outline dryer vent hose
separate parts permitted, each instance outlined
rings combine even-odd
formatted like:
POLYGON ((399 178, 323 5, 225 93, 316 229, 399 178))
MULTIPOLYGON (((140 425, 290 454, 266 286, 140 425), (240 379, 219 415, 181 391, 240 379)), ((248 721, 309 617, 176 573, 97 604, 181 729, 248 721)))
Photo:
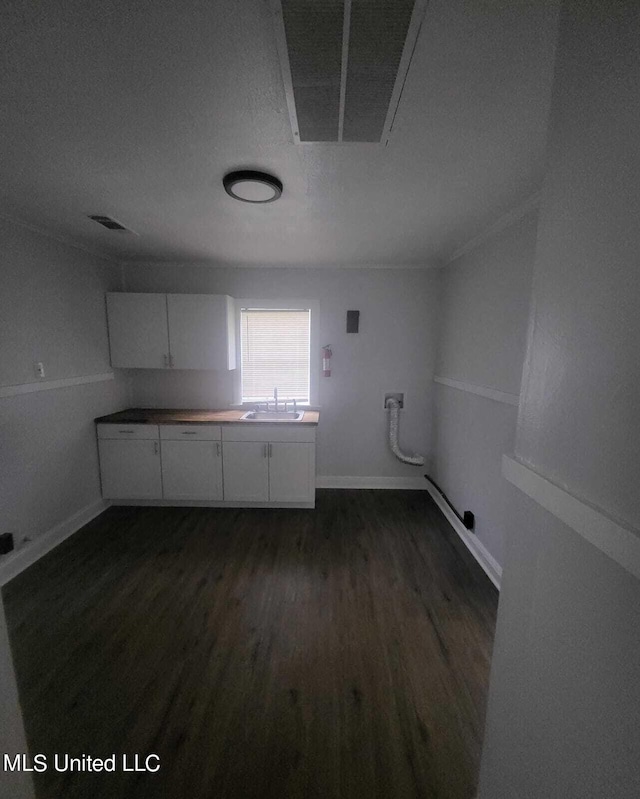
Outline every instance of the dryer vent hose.
POLYGON ((389 411, 389 442, 391 450, 400 461, 411 465, 420 466, 424 466, 424 457, 415 455, 413 456, 408 456, 401 451, 398 441, 399 431, 399 412, 400 406, 398 401, 393 398, 388 398, 386 402, 386 406, 389 411))

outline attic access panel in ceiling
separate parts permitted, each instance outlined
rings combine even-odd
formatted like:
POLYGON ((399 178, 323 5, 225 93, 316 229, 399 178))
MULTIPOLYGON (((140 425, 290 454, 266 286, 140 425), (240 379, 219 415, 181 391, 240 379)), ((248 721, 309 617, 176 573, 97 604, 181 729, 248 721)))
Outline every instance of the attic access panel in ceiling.
POLYGON ((294 141, 298 143, 313 142, 388 142, 428 0, 270 0, 294 141))

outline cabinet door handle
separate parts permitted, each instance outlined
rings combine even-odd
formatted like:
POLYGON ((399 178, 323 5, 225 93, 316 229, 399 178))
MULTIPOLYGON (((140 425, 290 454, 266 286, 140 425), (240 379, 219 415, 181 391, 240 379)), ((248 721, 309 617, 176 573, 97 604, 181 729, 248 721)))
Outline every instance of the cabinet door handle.
POLYGON ((172 368, 173 368, 173 356, 170 352, 169 354, 169 367, 172 368))
POLYGON ((168 354, 165 353, 163 357, 164 357, 164 365, 166 369, 169 365, 169 361, 168 354))
POLYGON ((159 451, 159 447, 158 442, 154 442, 154 454, 158 455, 159 451))
POLYGON ((263 457, 266 458, 268 457, 268 445, 266 444, 264 444, 263 451, 263 457))

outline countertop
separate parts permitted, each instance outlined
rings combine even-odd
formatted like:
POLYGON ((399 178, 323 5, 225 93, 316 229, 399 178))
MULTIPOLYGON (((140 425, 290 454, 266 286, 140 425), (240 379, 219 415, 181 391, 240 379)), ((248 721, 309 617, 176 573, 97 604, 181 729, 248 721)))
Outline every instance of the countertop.
POLYGON ((250 424, 263 424, 317 425, 319 421, 319 411, 305 411, 302 420, 298 421, 284 420, 280 421, 266 420, 242 420, 241 417, 248 409, 228 410, 184 409, 155 409, 131 408, 94 419, 96 423, 105 424, 151 424, 155 425, 168 424, 227 424, 231 423, 250 424))

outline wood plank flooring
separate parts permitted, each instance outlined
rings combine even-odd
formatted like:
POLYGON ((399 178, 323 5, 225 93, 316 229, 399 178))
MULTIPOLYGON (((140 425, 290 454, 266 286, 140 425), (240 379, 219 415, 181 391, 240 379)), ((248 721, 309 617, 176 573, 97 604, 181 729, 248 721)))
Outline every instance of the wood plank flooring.
POLYGON ((31 753, 109 756, 159 754, 161 767, 156 774, 55 772, 34 775, 39 799, 350 799, 471 799, 475 794, 498 594, 424 491, 319 491, 316 510, 165 508, 112 508, 5 586, 4 599, 31 753))

